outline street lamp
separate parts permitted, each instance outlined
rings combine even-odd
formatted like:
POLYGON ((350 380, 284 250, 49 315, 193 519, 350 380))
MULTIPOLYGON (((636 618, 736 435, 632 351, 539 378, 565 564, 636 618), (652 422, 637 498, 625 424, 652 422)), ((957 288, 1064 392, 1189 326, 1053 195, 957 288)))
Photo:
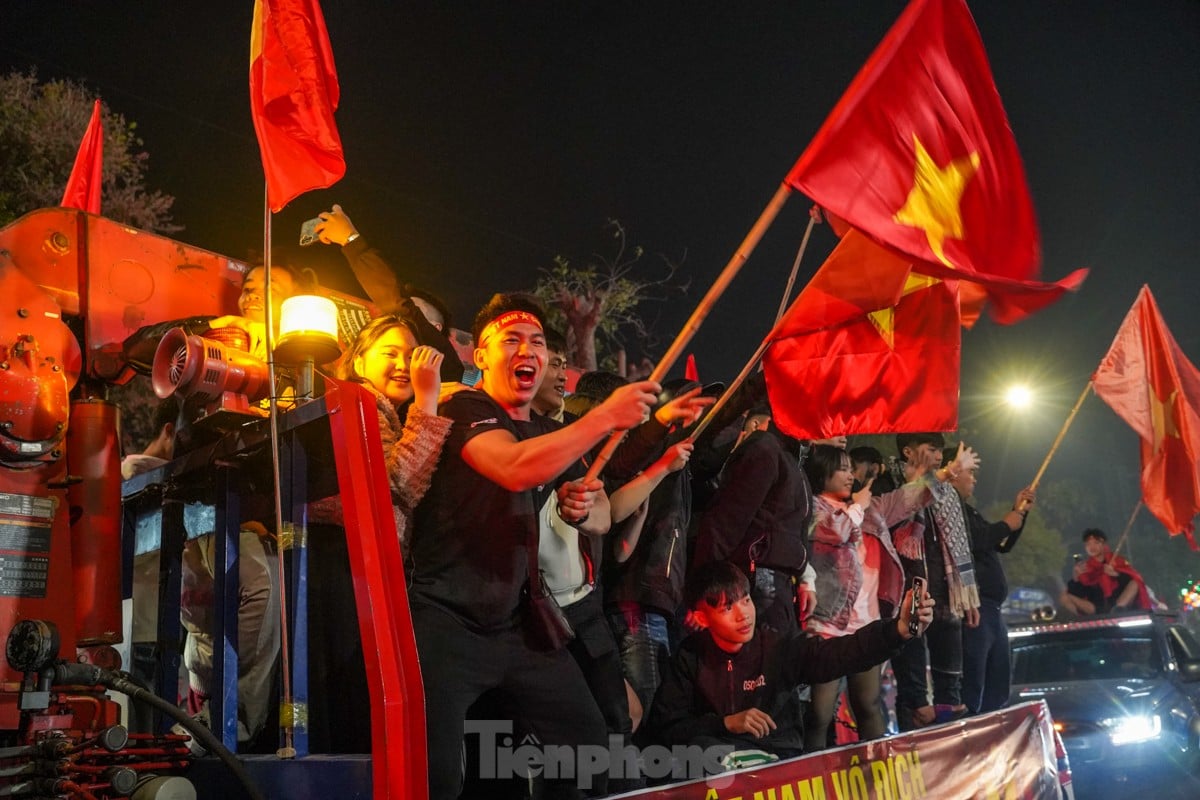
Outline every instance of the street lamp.
POLYGON ((1005 393, 1005 402, 1011 407, 1017 410, 1023 410, 1027 408, 1032 404, 1033 396, 1031 391, 1028 386, 1021 384, 1009 386, 1005 393))

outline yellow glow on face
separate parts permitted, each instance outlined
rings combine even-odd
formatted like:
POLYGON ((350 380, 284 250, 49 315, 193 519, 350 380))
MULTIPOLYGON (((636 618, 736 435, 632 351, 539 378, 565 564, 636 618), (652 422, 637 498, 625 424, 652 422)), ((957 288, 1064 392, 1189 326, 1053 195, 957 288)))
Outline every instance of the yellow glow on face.
POLYGON ((1007 404, 1017 409, 1023 409, 1029 407, 1032 402, 1032 394, 1029 388, 1023 385, 1014 385, 1007 389, 1005 396, 1005 400, 1007 404))

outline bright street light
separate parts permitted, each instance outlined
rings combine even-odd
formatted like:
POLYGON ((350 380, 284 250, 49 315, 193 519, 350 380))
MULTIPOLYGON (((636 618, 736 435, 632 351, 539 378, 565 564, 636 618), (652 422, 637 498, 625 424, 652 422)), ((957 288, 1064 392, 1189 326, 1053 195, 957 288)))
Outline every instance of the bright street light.
POLYGON ((1024 385, 1015 385, 1008 388, 1005 395, 1005 402, 1012 407, 1016 409, 1023 409, 1029 407, 1032 402, 1032 393, 1028 387, 1024 385))

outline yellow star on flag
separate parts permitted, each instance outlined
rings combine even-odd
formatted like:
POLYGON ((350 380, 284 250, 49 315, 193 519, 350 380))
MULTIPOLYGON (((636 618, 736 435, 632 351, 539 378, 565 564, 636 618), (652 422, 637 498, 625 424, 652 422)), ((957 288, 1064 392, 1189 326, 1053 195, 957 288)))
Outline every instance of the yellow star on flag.
MULTIPOLYGON (((893 306, 867 313, 868 318, 875 327, 890 349, 894 351, 895 347, 895 311, 897 307, 893 306)), ((910 272, 907 277, 901 293, 901 299, 915 292, 929 287, 939 282, 939 279, 928 276, 910 272)))
POLYGON ((1174 410, 1178 393, 1177 389, 1172 392, 1165 401, 1159 399, 1153 388, 1149 388, 1150 406, 1154 440, 1153 447, 1156 455, 1168 435, 1180 439, 1180 434, 1175 422, 1174 410))
POLYGON ((964 238, 960 206, 962 195, 968 182, 975 174, 981 160, 977 151, 953 160, 944 167, 938 167, 918 137, 914 134, 915 158, 913 186, 904 205, 892 219, 897 223, 923 230, 932 252, 939 261, 949 267, 955 268, 944 256, 944 242, 947 237, 958 239, 964 238))

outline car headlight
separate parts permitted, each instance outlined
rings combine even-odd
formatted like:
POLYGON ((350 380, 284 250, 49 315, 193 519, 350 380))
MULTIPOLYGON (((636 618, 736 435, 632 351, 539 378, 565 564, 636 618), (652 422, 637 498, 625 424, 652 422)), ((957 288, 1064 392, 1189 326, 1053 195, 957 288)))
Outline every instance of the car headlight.
POLYGON ((1113 745, 1122 745, 1149 741, 1159 737, 1162 728, 1161 717, 1157 715, 1134 715, 1125 717, 1105 719, 1101 723, 1107 731, 1113 745))

